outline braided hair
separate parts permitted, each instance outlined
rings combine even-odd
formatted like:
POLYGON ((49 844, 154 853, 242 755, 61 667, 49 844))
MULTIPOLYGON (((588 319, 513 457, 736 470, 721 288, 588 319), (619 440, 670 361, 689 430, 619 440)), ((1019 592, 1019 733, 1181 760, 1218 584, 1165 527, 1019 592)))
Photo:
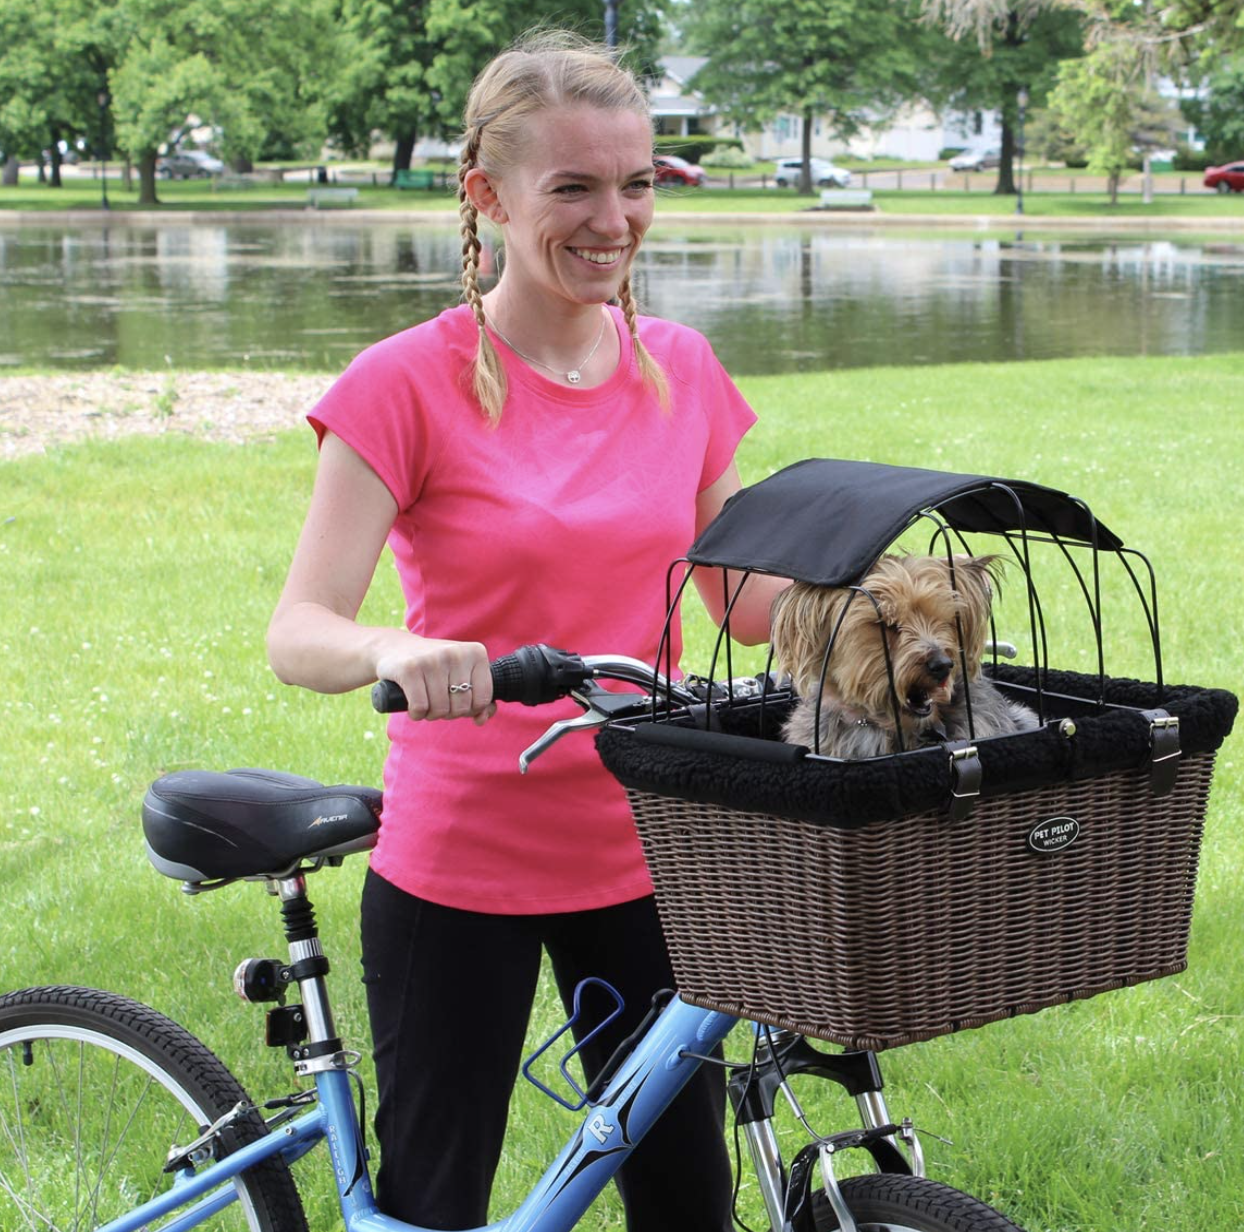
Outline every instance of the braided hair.
MULTIPOLYGON (((617 63, 614 53, 567 31, 540 31, 525 37, 493 60, 476 79, 468 98, 458 174, 463 296, 477 323, 478 343, 472 374, 472 390, 489 421, 498 422, 508 393, 504 368, 488 334, 479 277, 481 245, 478 232, 478 212, 466 191, 466 174, 477 166, 496 173, 511 161, 511 152, 520 146, 526 120, 533 114, 561 104, 584 104, 607 110, 628 110, 648 117, 648 103, 637 80, 617 63)), ((668 402, 667 377, 637 336, 638 311, 628 277, 619 287, 618 298, 630 334, 641 378, 654 390, 664 407, 668 402)))

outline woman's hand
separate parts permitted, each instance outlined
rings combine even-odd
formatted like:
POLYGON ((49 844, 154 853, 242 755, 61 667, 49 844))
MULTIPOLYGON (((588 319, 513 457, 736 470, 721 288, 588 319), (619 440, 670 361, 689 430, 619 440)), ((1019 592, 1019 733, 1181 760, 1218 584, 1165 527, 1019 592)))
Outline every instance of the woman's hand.
POLYGON ((492 695, 492 680, 487 652, 482 644, 422 638, 408 635, 404 642, 397 640, 383 651, 376 661, 376 678, 394 680, 406 695, 409 716, 417 721, 471 717, 478 725, 486 722, 495 711, 492 695))

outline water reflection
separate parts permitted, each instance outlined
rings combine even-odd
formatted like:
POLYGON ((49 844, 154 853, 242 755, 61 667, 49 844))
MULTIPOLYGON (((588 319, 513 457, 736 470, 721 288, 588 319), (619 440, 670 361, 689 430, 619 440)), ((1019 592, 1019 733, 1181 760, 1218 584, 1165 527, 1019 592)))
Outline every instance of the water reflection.
MULTIPOLYGON (((1239 348, 1242 340, 1233 324, 1244 304, 1244 245, 1142 239, 925 237, 774 227, 680 228, 666 223, 650 239, 635 270, 636 291, 647 310, 694 325, 708 335, 731 370, 739 374, 884 364, 907 364, 1113 354, 1191 354, 1239 348)), ((195 367, 337 368, 368 342, 435 314, 458 299, 459 240, 450 227, 400 225, 258 226, 165 224, 155 228, 0 228, 0 364, 77 368, 119 364, 134 368, 195 367)), ((485 248, 485 272, 495 268, 496 253, 485 248)))

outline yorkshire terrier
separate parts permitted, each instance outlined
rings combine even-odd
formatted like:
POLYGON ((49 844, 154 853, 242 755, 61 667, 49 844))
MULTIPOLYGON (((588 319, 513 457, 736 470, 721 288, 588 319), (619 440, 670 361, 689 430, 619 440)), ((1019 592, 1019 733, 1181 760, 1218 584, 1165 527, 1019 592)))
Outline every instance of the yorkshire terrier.
POLYGON ((777 666, 790 674, 797 698, 782 730, 783 739, 831 757, 850 759, 884 756, 930 743, 985 738, 1038 727, 1038 717, 1031 709, 1004 696, 980 670, 989 632, 992 595, 1001 562, 995 557, 946 556, 886 555, 877 562, 856 589, 832 588, 797 582, 780 595, 773 608, 772 643, 777 666))

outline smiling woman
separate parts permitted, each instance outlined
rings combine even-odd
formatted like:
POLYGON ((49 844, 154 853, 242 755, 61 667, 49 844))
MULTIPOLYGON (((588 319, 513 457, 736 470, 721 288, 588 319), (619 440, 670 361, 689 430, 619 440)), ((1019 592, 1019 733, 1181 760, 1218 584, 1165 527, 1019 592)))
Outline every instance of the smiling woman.
MULTIPOLYGON (((654 663, 665 635, 680 655, 681 627, 668 628, 661 576, 739 486, 734 451, 755 418, 703 337, 689 328, 638 314, 629 275, 653 217, 653 140, 646 100, 637 82, 605 51, 568 36, 544 34, 501 54, 478 78, 468 101, 459 177, 464 304, 373 346, 358 357, 311 414, 322 448, 310 512, 269 632, 269 658, 283 681, 337 693, 385 678, 399 684, 409 709, 390 723, 382 824, 363 899, 363 958, 379 1090, 377 1199, 385 1213, 424 1227, 459 1228, 483 1225, 543 949, 569 1010, 582 978, 603 978, 623 996, 627 1012, 582 1044, 588 1072, 598 1072, 673 975, 626 797, 586 743, 557 749, 554 770, 518 787, 511 772, 512 751, 534 742, 547 720, 518 706, 494 711, 489 657, 531 641, 589 647, 654 663), (392 549, 406 601, 405 628, 363 626, 357 619, 385 542, 392 549), (496 287, 481 289, 480 217, 502 231, 505 258, 496 287)), ((617 1175, 630 1227, 725 1232, 730 1228, 730 1169, 721 1130, 725 1088, 705 1070, 698 1073, 617 1175)), ((764 640, 774 579, 751 585, 731 617, 738 638, 764 640)), ((705 602, 720 617, 726 589, 711 570, 702 577, 705 602)))

